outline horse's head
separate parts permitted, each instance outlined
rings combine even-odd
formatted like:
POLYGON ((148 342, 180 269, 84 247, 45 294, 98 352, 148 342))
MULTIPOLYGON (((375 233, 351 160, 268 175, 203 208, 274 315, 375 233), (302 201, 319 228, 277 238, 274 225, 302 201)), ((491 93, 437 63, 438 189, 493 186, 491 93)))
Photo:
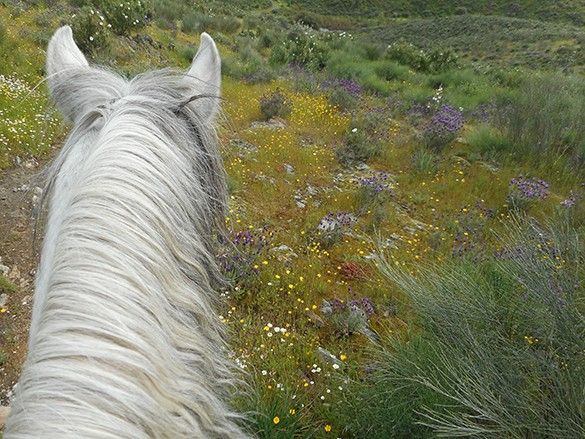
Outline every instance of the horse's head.
MULTIPOLYGON (((107 69, 91 66, 74 42, 71 27, 65 26, 57 30, 49 42, 47 54, 47 78, 50 94, 64 117, 73 124, 73 129, 64 147, 49 172, 49 192, 63 194, 76 187, 92 165, 92 159, 115 147, 146 154, 146 150, 155 151, 159 158, 163 157, 163 150, 185 163, 190 163, 190 169, 199 180, 203 208, 207 210, 214 226, 223 224, 226 190, 223 167, 215 136, 214 120, 219 110, 221 63, 219 54, 213 39, 206 33, 202 33, 200 47, 188 71, 159 70, 141 74, 131 79, 127 79, 107 69)), ((170 164, 170 156, 162 160, 170 164)))
POLYGON ((96 115, 106 115, 107 111, 102 111, 126 102, 130 103, 140 99, 153 105, 169 105, 171 110, 178 114, 187 104, 195 111, 202 122, 211 123, 219 108, 221 59, 213 39, 206 33, 201 34, 201 44, 189 70, 181 75, 166 73, 166 79, 155 80, 152 74, 139 76, 129 81, 107 70, 90 66, 84 55, 74 42, 71 27, 65 26, 57 30, 49 42, 46 67, 50 94, 65 118, 76 126, 87 115, 97 111, 96 115))

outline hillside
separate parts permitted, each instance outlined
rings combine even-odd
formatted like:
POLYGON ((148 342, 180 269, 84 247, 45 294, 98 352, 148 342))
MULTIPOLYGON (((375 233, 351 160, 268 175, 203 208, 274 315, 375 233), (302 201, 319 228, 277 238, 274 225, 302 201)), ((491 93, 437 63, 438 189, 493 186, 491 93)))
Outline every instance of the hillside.
POLYGON ((585 8, 582 2, 578 0, 546 1, 524 0, 513 1, 501 0, 449 0, 445 1, 423 0, 410 1, 406 0, 354 0, 349 2, 342 0, 287 0, 287 4, 300 10, 309 11, 325 15, 342 15, 391 18, 402 17, 407 18, 445 16, 467 14, 494 15, 522 18, 530 18, 545 21, 570 23, 580 25, 585 24, 585 8))
POLYGON ((392 20, 386 24, 360 30, 360 34, 372 40, 390 44, 404 39, 422 48, 452 48, 468 59, 475 61, 494 62, 511 66, 528 66, 534 68, 571 68, 576 67, 580 72, 585 70, 585 27, 507 17, 471 15, 430 18, 420 18, 408 20, 392 20))

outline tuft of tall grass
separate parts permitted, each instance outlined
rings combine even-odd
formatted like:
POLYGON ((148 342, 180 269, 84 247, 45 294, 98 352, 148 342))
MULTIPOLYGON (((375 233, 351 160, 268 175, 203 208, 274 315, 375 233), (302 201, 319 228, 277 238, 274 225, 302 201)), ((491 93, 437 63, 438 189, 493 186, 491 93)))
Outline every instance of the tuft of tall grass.
POLYGON ((374 353, 365 380, 353 382, 341 410, 346 412, 349 431, 357 437, 501 437, 512 438, 541 437, 554 438, 583 437, 585 433, 585 307, 584 230, 566 218, 542 225, 526 218, 512 220, 501 237, 499 250, 479 263, 458 259, 442 266, 424 269, 415 275, 399 269, 387 259, 381 259, 380 267, 389 282, 398 286, 406 296, 411 310, 416 316, 416 328, 404 337, 388 336, 374 353))
POLYGON ((585 79, 577 77, 557 74, 532 75, 522 84, 517 93, 501 104, 504 110, 496 120, 499 127, 506 135, 512 143, 518 146, 522 152, 535 154, 550 153, 569 156, 579 167, 585 163, 585 98, 585 79))
POLYGON ((513 146, 509 140, 498 130, 486 124, 482 124, 474 129, 466 136, 466 140, 472 147, 482 158, 490 160, 500 160, 502 159, 513 150, 513 146))

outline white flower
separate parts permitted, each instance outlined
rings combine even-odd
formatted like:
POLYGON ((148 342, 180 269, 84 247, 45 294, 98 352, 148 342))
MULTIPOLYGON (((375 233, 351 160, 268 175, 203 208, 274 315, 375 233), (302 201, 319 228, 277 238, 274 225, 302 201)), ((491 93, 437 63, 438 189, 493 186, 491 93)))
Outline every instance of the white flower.
POLYGON ((351 130, 353 133, 357 132, 357 128, 354 128, 351 130))
POLYGON ((262 370, 261 372, 263 376, 266 376, 267 375, 267 371, 266 370, 262 370))
POLYGON ((333 364, 333 366, 332 367, 337 370, 337 368, 338 370, 340 366, 337 364, 333 364))

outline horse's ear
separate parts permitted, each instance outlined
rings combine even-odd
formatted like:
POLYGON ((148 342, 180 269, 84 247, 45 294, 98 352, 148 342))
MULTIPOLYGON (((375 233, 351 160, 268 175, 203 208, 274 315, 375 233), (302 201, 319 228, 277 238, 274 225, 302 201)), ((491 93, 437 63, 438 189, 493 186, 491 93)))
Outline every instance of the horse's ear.
POLYGON ((79 69, 84 69, 89 67, 87 60, 74 41, 72 31, 69 26, 63 26, 56 31, 50 40, 47 51, 47 60, 46 64, 47 78, 50 94, 65 117, 69 118, 70 120, 74 119, 74 109, 75 105, 70 105, 72 97, 68 91, 72 89, 71 85, 69 81, 73 73, 79 69))
POLYGON ((212 96, 199 99, 194 101, 200 111, 201 116, 205 118, 212 119, 217 113, 219 109, 221 82, 221 61, 220 56, 214 41, 207 33, 202 33, 200 45, 196 55, 188 72, 185 78, 192 84, 193 95, 197 95, 212 96))

